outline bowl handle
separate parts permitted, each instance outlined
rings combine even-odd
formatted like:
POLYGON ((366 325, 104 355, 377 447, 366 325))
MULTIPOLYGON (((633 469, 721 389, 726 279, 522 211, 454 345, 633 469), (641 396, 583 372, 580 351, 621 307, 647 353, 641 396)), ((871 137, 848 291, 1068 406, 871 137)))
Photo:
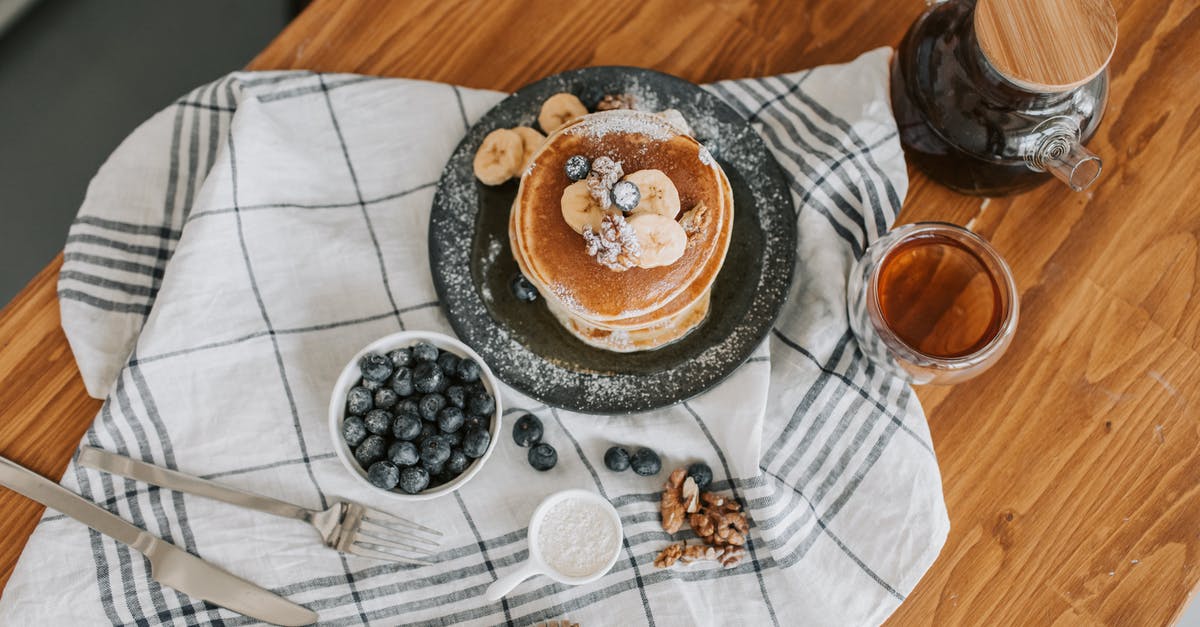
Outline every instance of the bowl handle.
POLYGON ((488 587, 485 594, 488 601, 493 602, 498 601, 524 580, 538 574, 542 574, 540 569, 530 560, 526 560, 522 565, 512 572, 500 578, 488 587))

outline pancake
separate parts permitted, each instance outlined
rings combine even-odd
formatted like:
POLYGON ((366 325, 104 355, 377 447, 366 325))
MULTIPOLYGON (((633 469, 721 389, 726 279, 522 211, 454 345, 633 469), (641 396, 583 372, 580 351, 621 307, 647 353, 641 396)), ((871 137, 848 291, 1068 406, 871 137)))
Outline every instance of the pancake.
POLYGON ((621 110, 587 115, 552 134, 530 160, 511 212, 509 228, 513 254, 522 272, 543 295, 552 313, 567 330, 589 345, 620 352, 650 350, 678 340, 700 324, 707 317, 712 283, 723 264, 732 236, 733 192, 723 171, 699 141, 681 133, 667 121, 651 113, 621 110), (669 177, 680 195, 680 212, 672 217, 678 221, 691 209, 702 204, 707 208, 704 219, 691 224, 682 257, 667 266, 614 271, 587 254, 584 238, 563 219, 561 200, 565 188, 573 182, 563 173, 566 160, 576 154, 593 160, 603 155, 621 163, 625 175, 648 169, 660 170, 669 177))

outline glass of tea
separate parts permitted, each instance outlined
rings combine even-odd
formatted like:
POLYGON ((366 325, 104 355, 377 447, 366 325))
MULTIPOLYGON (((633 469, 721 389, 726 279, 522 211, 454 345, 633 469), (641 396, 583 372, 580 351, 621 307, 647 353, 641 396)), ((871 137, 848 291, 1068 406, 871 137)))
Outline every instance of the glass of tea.
POLYGON ((917 384, 947 384, 960 382, 980 374, 1000 358, 1012 339, 1018 320, 1018 295, 1009 267, 991 245, 973 232, 949 223, 925 222, 900 226, 871 244, 851 273, 847 291, 850 326, 862 350, 875 364, 893 371, 917 384))

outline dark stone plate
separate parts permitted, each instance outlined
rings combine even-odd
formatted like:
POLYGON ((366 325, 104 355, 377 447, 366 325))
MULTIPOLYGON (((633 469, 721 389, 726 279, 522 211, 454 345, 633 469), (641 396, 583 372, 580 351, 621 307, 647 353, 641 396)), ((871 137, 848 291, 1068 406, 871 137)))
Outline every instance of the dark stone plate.
POLYGON ((796 217, 780 167, 750 125, 728 105, 690 82, 662 73, 631 67, 592 67, 566 72, 532 83, 499 103, 471 128, 449 160, 434 198, 428 237, 433 280, 448 319, 459 338, 477 351, 505 383, 545 404, 577 412, 608 414, 644 411, 674 404, 713 387, 741 365, 767 336, 790 288, 795 257, 796 217), (507 226, 510 207, 517 190, 517 180, 493 188, 475 180, 471 161, 484 136, 496 128, 534 125, 543 100, 558 92, 574 93, 590 108, 607 93, 632 93, 641 109, 655 111, 670 108, 679 110, 724 169, 733 187, 735 217, 730 251, 714 285, 709 318, 685 338, 655 351, 616 353, 586 346, 561 327, 540 300, 530 305, 516 300, 508 284, 519 271, 510 251, 507 226))

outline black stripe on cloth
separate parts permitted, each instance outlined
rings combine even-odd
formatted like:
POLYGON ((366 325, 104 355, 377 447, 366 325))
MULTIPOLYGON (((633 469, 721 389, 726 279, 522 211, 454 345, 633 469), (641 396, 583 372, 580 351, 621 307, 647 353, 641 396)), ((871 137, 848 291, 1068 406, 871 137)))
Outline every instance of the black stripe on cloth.
POLYGON ((880 576, 856 554, 850 547, 828 528, 827 524, 822 517, 817 514, 816 509, 810 500, 797 488, 776 475, 770 475, 775 479, 792 490, 808 507, 821 530, 828 536, 843 553, 871 578, 875 581, 890 594, 899 600, 904 601, 906 597, 898 591, 880 576))
POLYGON ((469 131, 470 127, 460 89, 457 85, 451 85, 453 91, 457 102, 457 106, 464 126, 464 131, 469 131))
POLYGON ((174 104, 181 106, 207 110, 221 112, 227 112, 231 113, 237 110, 233 107, 220 106, 202 102, 191 101, 182 99, 176 101, 174 104))
MULTIPOLYGON (((279 374, 287 399, 302 458, 305 460, 305 470, 319 498, 322 510, 329 506, 326 496, 314 474, 294 394, 288 378, 286 366, 265 304, 257 281, 246 240, 241 213, 235 210, 236 228, 246 270, 262 319, 270 338, 279 374)), ((228 133, 226 145, 229 151, 231 190, 231 196, 234 207, 238 207, 237 165, 235 145, 231 126, 228 133)), ((346 582, 355 598, 355 603, 361 618, 364 613, 354 580, 344 556, 340 556, 346 582)))
MULTIPOLYGON (((171 469, 178 469, 172 442, 168 432, 146 380, 139 365, 135 361, 127 369, 147 416, 162 453, 164 466, 171 469)), ((191 529, 182 492, 171 491, 171 500, 174 512, 174 518, 180 529, 183 539, 183 548, 195 554, 200 551, 191 529)), ((154 459, 148 437, 143 432, 135 414, 130 410, 129 421, 135 432, 143 449, 144 459, 154 459)), ((157 512, 163 507, 156 491, 150 492, 152 506, 157 512)), ((216 617, 214 606, 202 604, 194 607, 193 612, 203 607, 210 617, 216 617)), ((162 526, 164 534, 170 534, 170 519, 164 512, 162 526)), ((187 596, 180 596, 181 605, 189 606, 193 603, 187 596)), ((130 361, 136 360, 136 347, 130 361)))
MULTIPOLYGON (((917 434, 904 424, 901 418, 889 411, 860 386, 854 383, 844 375, 835 371, 829 371, 830 374, 840 379, 859 394, 865 397, 877 407, 885 412, 886 416, 936 459, 936 455, 930 444, 926 442, 917 434)), ((824 369, 816 358, 804 348, 783 334, 777 329, 773 329, 773 334, 780 339, 783 344, 799 352, 815 363, 818 367, 824 369)))
POLYGON ((309 85, 278 92, 269 93, 256 97, 260 102, 267 103, 276 102, 321 92, 325 92, 343 87, 354 85, 373 80, 376 77, 358 76, 336 83, 326 84, 322 73, 317 73, 316 77, 320 80, 320 85, 309 85))
POLYGON ((137 274, 162 277, 162 268, 131 261, 67 250, 64 254, 64 261, 90 265, 137 274))
POLYGON ((150 286, 138 285, 94 275, 76 270, 65 269, 60 271, 59 280, 73 280, 93 286, 122 292, 133 296, 152 297, 154 291, 150 286))
MULTIPOLYGON (((716 454, 725 475, 729 479, 732 493, 735 501, 744 502, 734 484, 731 470, 726 456, 702 418, 688 402, 685 401, 681 403, 683 407, 692 417, 701 430, 716 454)), ((749 553, 762 597, 771 618, 772 623, 778 627, 779 623, 774 607, 768 594, 762 572, 762 568, 753 542, 748 537, 745 546, 749 553)))
MULTIPOLYGON (((358 203, 375 251, 384 288, 393 310, 398 312, 399 308, 396 302, 391 285, 381 247, 362 192, 356 172, 329 93, 323 75, 318 74, 318 78, 332 125, 339 143, 355 192, 358 203)), ((402 317, 397 312, 396 320, 401 330, 405 329, 402 317)))
POLYGON ((97 227, 120 233, 139 235, 149 235, 161 238, 178 239, 181 231, 159 225, 141 224, 86 215, 81 215, 74 220, 74 224, 83 224, 97 227))
MULTIPOLYGON (((481 535, 473 519, 470 514, 465 502, 458 491, 454 491, 454 496, 465 519, 475 538, 486 569, 495 582, 498 578, 495 568, 484 543, 481 535)), ((506 597, 501 597, 500 602, 505 619, 505 624, 512 625, 512 618, 506 597)))
MULTIPOLYGON (((863 144, 847 146, 832 133, 823 130, 813 122, 813 117, 808 115, 797 106, 797 101, 807 105, 816 103, 808 95, 798 90, 785 92, 797 96, 796 101, 789 98, 781 98, 777 104, 794 114, 805 126, 811 134, 832 150, 821 158, 830 160, 836 152, 842 153, 837 162, 829 167, 830 172, 842 172, 842 164, 848 160, 844 157, 849 156, 854 159, 853 163, 858 166, 860 157, 866 157, 864 167, 857 167, 861 184, 854 186, 852 180, 845 182, 861 196, 861 191, 865 190, 872 210, 863 212, 862 218, 864 222, 873 218, 874 233, 867 232, 867 243, 886 232, 887 226, 885 219, 886 210, 876 189, 876 179, 887 185, 891 184, 876 162, 870 158, 871 148, 863 144)), ((777 93, 772 87, 772 81, 763 79, 757 84, 770 93, 777 93)), ((832 117, 849 129, 849 125, 836 116, 832 117)), ((825 119, 826 123, 833 124, 833 120, 825 119)), ((787 84, 780 81, 786 89, 787 84)))
MULTIPOLYGON (((273 209, 322 210, 342 209, 360 207, 360 202, 356 200, 341 203, 319 204, 311 204, 284 202, 249 205, 237 208, 239 212, 244 213, 255 211, 273 209)), ((438 183, 435 181, 418 185, 418 186, 373 199, 367 199, 361 202, 367 205, 371 205, 397 199, 421 191, 435 187, 438 183)), ((189 216, 188 221, 208 216, 232 213, 236 210, 231 207, 225 207, 198 212, 189 216)))
MULTIPOLYGON (((752 124, 763 135, 776 151, 776 157, 808 179, 812 183, 794 189, 803 197, 811 199, 813 190, 818 189, 826 195, 836 208, 861 234, 861 238, 853 237, 851 243, 856 256, 861 256, 861 251, 871 239, 865 223, 866 208, 861 195, 861 191, 854 181, 840 169, 833 170, 829 164, 836 158, 831 154, 819 149, 800 135, 796 124, 802 125, 815 136, 815 126, 800 113, 793 113, 773 106, 762 109, 752 124), (821 172, 836 173, 842 185, 832 185, 826 182, 821 172), (815 158, 816 165, 810 163, 806 157, 815 158)), ((762 100, 764 95, 751 91, 752 86, 761 86, 756 82, 736 83, 737 88, 745 92, 748 98, 757 101, 762 100)), ((786 100, 781 98, 772 104, 785 104, 786 100)), ((792 176, 789 180, 799 184, 799 180, 792 176)), ((807 203, 798 203, 799 207, 805 207, 807 203)))
MULTIPOLYGON (((861 150, 870 167, 877 173, 884 185, 890 208, 897 210, 901 207, 901 200, 890 180, 882 173, 882 169, 874 159, 873 152, 866 147, 866 143, 857 133, 852 126, 839 116, 830 111, 801 91, 798 95, 802 102, 807 106, 823 120, 833 125, 847 136, 861 150)), ((889 221, 895 218, 895 215, 881 215, 877 219, 885 218, 889 221)), ((880 223, 881 233, 887 230, 887 223, 880 223)))
MULTIPOLYGON (((768 465, 778 456, 780 450, 790 439, 794 433, 803 423, 813 404, 821 394, 832 377, 833 368, 842 358, 843 353, 852 338, 851 332, 847 329, 841 336, 831 352, 826 364, 818 364, 819 370, 816 381, 809 388, 789 420, 780 433, 772 442, 766 453, 761 460, 768 465)), ((807 441, 802 439, 801 443, 793 448, 804 448, 807 441)), ((804 437, 809 437, 807 432, 804 437)))
MULTIPOLYGON (((557 409, 551 407, 551 413, 560 428, 571 442, 577 454, 592 478, 598 490, 603 498, 608 499, 607 493, 594 467, 587 458, 577 440, 566 427, 558 413, 557 409)), ((655 622, 645 590, 644 581, 629 541, 627 537, 623 537, 622 541, 625 549, 629 556, 630 564, 634 571, 636 584, 639 590, 644 611, 649 625, 653 627, 655 622)))
POLYGON ((286 71, 281 71, 269 76, 257 76, 253 78, 242 79, 239 81, 243 86, 248 88, 274 84, 291 80, 298 80, 314 76, 316 73, 311 70, 288 70, 286 71))
POLYGON ((59 289, 57 293, 60 299, 71 300, 92 306, 106 311, 122 313, 130 313, 144 316, 148 314, 151 306, 141 303, 122 303, 94 296, 78 290, 70 289, 59 289))
MULTIPOLYGON (((111 576, 103 535, 91 528, 87 527, 89 539, 92 550, 101 605, 107 617, 114 626, 123 622, 116 613, 115 601, 110 582, 111 576)), ((81 494, 95 502, 102 499, 93 492, 85 470, 79 464, 72 464, 74 468, 77 482, 80 488, 81 494)), ((89 438, 89 443, 94 441, 94 426, 85 437, 89 438)), ((130 582, 132 578, 123 578, 123 581, 130 582)), ((138 625, 149 625, 143 621, 138 625)))
POLYGON ((157 257, 159 250, 157 247, 145 246, 133 244, 87 233, 70 233, 67 238, 67 243, 82 243, 93 244, 129 253, 153 257, 157 257))
MULTIPOLYGON (((808 206, 823 216, 835 233, 848 244, 855 253, 856 257, 860 256, 864 246, 850 229, 837 218, 825 205, 816 201, 805 204, 798 204, 797 211, 801 211, 808 206)), ((807 177, 812 176, 812 168, 806 164, 801 156, 789 151, 785 152, 781 147, 780 139, 769 124, 756 123, 755 127, 765 140, 773 147, 776 158, 790 163, 801 174, 807 177)), ((809 190, 809 186, 803 185, 794 173, 789 172, 785 178, 789 187, 797 197, 801 197, 809 190)), ((736 102, 738 98, 719 83, 710 87, 726 102, 736 102)), ((844 216, 848 212, 852 215, 858 215, 857 211, 841 200, 829 195, 844 216)))

